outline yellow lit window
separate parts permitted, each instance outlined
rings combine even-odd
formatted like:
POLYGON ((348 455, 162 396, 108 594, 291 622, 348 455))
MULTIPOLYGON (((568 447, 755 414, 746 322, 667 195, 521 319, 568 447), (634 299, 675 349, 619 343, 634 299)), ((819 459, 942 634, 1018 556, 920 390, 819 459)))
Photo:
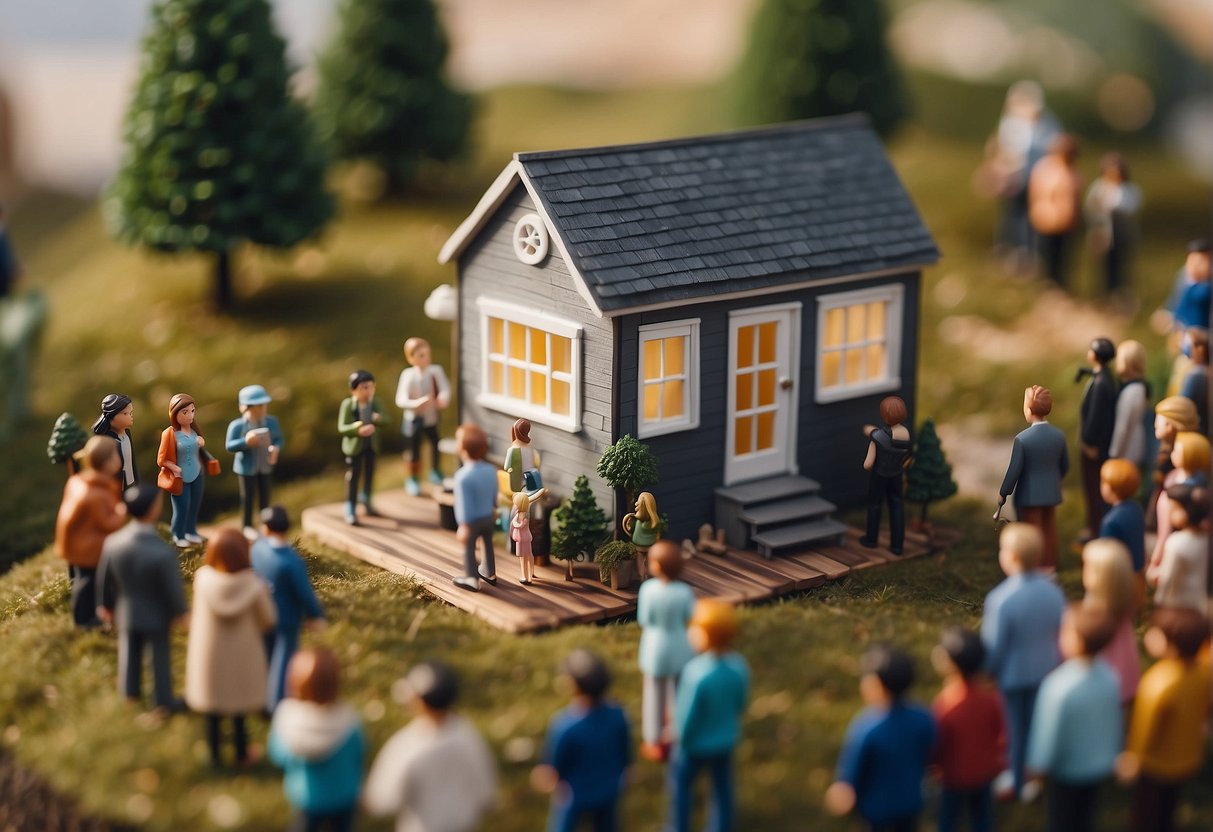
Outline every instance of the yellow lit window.
POLYGON ((637 432, 640 438, 698 427, 698 333, 699 323, 698 319, 641 326, 638 331, 639 348, 637 432))
POLYGON ((827 296, 820 299, 819 314, 817 400, 827 402, 892 389, 899 386, 900 331, 903 289, 899 284, 885 287, 827 296))

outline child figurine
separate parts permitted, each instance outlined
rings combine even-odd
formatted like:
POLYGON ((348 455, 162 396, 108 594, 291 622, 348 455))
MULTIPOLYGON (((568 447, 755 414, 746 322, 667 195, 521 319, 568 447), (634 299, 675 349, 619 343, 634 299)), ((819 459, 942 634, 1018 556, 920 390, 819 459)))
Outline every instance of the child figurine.
POLYGON ((675 832, 690 832, 694 780, 700 770, 707 767, 711 780, 711 807, 712 829, 732 830, 734 816, 733 753, 740 736, 740 720, 746 708, 749 688, 749 668, 743 656, 729 650, 737 631, 736 613, 732 605, 720 599, 700 599, 696 604, 688 629, 688 640, 699 653, 685 665, 675 698, 674 727, 675 744, 670 767, 671 799, 671 829, 675 832))
POLYGON ((860 540, 861 545, 871 548, 876 547, 883 503, 887 502, 889 508, 890 550, 895 556, 902 553, 904 537, 903 472, 912 449, 910 433, 903 423, 908 415, 904 400, 896 396, 884 397, 880 404, 880 413, 884 426, 879 428, 871 425, 864 426, 864 435, 870 440, 863 468, 869 472, 868 507, 866 533, 860 540))
POLYGON ((1083 543, 1095 535, 1106 508, 1099 494, 1099 472, 1103 462, 1108 459, 1114 431, 1119 385, 1108 365, 1115 357, 1116 349, 1108 338, 1096 338, 1091 342, 1087 355, 1090 368, 1079 369, 1078 377, 1091 376, 1084 391, 1080 414, 1080 456, 1084 499, 1086 507, 1086 527, 1081 538, 1083 543))
POLYGON ((456 533, 457 540, 464 544, 465 575, 452 579, 456 586, 473 591, 479 591, 481 578, 495 587, 496 581, 493 536, 496 513, 497 479, 494 467, 484 460, 488 450, 488 441, 484 431, 474 424, 465 423, 456 430, 456 447, 463 466, 454 474, 456 533), (476 558, 476 543, 478 539, 483 541, 484 559, 478 570, 476 558))
POLYGON ((532 550, 532 534, 529 515, 530 503, 530 498, 524 490, 513 495, 513 509, 510 521, 510 538, 516 544, 515 553, 520 560, 521 576, 520 583, 527 585, 532 584, 534 577, 534 558, 532 550))
POLYGON ((350 397, 343 400, 339 408, 338 431, 342 437, 341 445, 347 467, 345 521, 351 525, 358 525, 356 508, 359 497, 359 480, 363 482, 361 497, 367 516, 378 516, 371 502, 375 463, 380 446, 378 428, 387 422, 378 399, 375 395, 375 378, 369 371, 358 369, 349 376, 350 397))
POLYGON ((1115 372, 1121 384, 1116 400, 1113 431, 1108 453, 1110 459, 1127 459, 1138 467, 1145 462, 1145 416, 1150 394, 1149 384, 1144 379, 1146 368, 1146 353, 1141 343, 1134 340, 1126 340, 1117 347, 1115 361, 1115 372))
POLYGON ((224 528, 218 531, 207 546, 204 565, 197 570, 194 580, 193 609, 190 622, 185 674, 185 700, 191 710, 205 715, 207 739, 213 766, 222 766, 221 723, 226 716, 232 718, 236 763, 243 767, 253 762, 248 750, 245 718, 247 714, 264 712, 266 696, 267 665, 263 634, 275 625, 276 616, 268 587, 251 569, 248 542, 239 530, 224 528))
POLYGON ((405 490, 412 497, 420 494, 421 448, 422 438, 428 440, 431 450, 430 482, 441 486, 442 478, 439 471, 438 426, 441 413, 450 403, 450 386, 442 367, 432 363, 432 351, 428 341, 419 337, 410 337, 404 342, 403 353, 410 366, 401 372, 395 400, 397 406, 403 408, 402 432, 409 442, 406 464, 405 490))
MULTIPOLYGON (((1142 507, 1134 498, 1140 486, 1140 474, 1137 466, 1127 459, 1108 459, 1101 468, 1101 497, 1110 507, 1100 524, 1099 537, 1116 539, 1125 545, 1130 555, 1133 571, 1138 577, 1139 588, 1144 585, 1145 553, 1145 517, 1142 507)), ((1139 592, 1138 601, 1143 597, 1139 592)))
POLYGON ((1099 655, 1116 673, 1122 705, 1130 703, 1136 694, 1141 674, 1134 620, 1137 597, 1137 586, 1128 549, 1119 541, 1101 538, 1086 543, 1082 555, 1082 580, 1084 592, 1084 603, 1099 605, 1111 618, 1114 626, 1113 637, 1099 655))
POLYGON ((261 511, 262 535, 251 547, 251 561, 254 571, 269 587, 277 615, 277 622, 271 635, 267 636, 266 643, 269 660, 266 709, 272 713, 283 697, 288 665, 298 645, 300 626, 305 621, 313 628, 324 627, 324 613, 309 580, 306 565, 285 537, 290 528, 290 518, 282 506, 272 506, 261 511))
POLYGON ((611 680, 609 671, 601 659, 585 649, 572 651, 561 671, 572 682, 573 700, 570 706, 555 715, 549 724, 542 763, 532 771, 532 783, 540 791, 554 793, 548 829, 554 832, 574 832, 582 818, 588 818, 595 832, 613 832, 618 828, 617 803, 626 783, 627 769, 630 763, 630 744, 628 720, 622 707, 604 699, 611 680))
POLYGON ((939 731, 932 760, 938 769, 943 788, 939 811, 939 832, 951 832, 957 825, 960 815, 968 809, 971 832, 989 832, 993 827, 992 782, 1005 767, 1006 729, 1002 703, 996 691, 981 681, 979 675, 985 661, 985 650, 978 633, 958 627, 946 629, 931 655, 932 664, 945 682, 931 707, 939 731))
POLYGON ((1109 613, 1098 605, 1079 603, 1069 606, 1060 631, 1065 653, 1073 657, 1048 674, 1041 685, 1035 707, 1028 745, 1027 767, 1038 777, 1047 779, 1047 832, 1091 832, 1100 784, 1113 773, 1115 761, 1121 748, 1123 733, 1119 692, 1115 672, 1097 655, 1113 637, 1114 625, 1109 613))
POLYGON ((1198 414, 1193 401, 1181 396, 1169 396, 1155 406, 1154 434, 1159 443, 1153 474, 1153 488, 1146 507, 1147 529, 1157 530, 1158 503, 1165 495, 1165 487, 1176 483, 1171 457, 1178 432, 1195 431, 1198 425, 1198 414))
POLYGON ((834 814, 845 815, 854 809, 874 829, 917 830, 917 817, 923 808, 922 783, 936 738, 936 729, 931 715, 919 705, 906 702, 904 695, 913 682, 914 668, 909 656, 899 650, 881 646, 868 650, 861 659, 860 694, 866 706, 850 723, 840 753, 835 781, 826 792, 826 808, 834 814))
POLYGON ((1170 457, 1172 468, 1166 479, 1166 486, 1160 495, 1156 505, 1156 523, 1157 531, 1154 550, 1151 557, 1150 566, 1157 568, 1161 562, 1166 542, 1172 531, 1171 510, 1169 503, 1170 486, 1183 484, 1202 486, 1207 485, 1211 453, 1210 442, 1208 438, 1196 432, 1184 431, 1176 434, 1170 457))
POLYGON ((987 652, 986 669, 994 677, 1005 704, 1009 731, 1010 783, 1007 774, 1000 775, 996 790, 1005 795, 1013 787, 1014 794, 1031 798, 1032 790, 1025 792, 1024 763, 1028 736, 1038 689, 1043 678, 1061 662, 1057 639, 1066 601, 1061 589, 1039 570, 1044 545, 1039 529, 1024 523, 1011 523, 1002 530, 999 542, 999 563, 1007 577, 986 596, 981 631, 982 640, 987 652))
POLYGON ((685 666, 694 654, 687 636, 687 627, 692 617, 695 605, 694 594, 690 586, 678 579, 682 572, 684 561, 680 547, 671 541, 659 540, 648 551, 649 578, 641 585, 637 598, 637 622, 641 629, 638 663, 643 675, 641 755, 648 759, 663 761, 668 759, 671 742, 669 731, 670 714, 675 700, 677 681, 685 666))
POLYGON ((104 397, 101 404, 101 414, 92 426, 92 434, 109 437, 117 443, 121 464, 119 475, 119 483, 123 490, 139 482, 136 459, 134 454, 130 429, 133 425, 134 419, 133 415, 134 407, 131 398, 122 394, 112 393, 104 397))
POLYGON ((637 571, 642 581, 646 576, 645 568, 649 548, 659 539, 661 520, 656 507, 655 497, 649 492, 640 492, 635 500, 635 512, 626 514, 621 521, 622 528, 636 547, 637 555, 637 571))
POLYGON ((120 500, 117 478, 122 463, 114 441, 102 436, 94 436, 89 439, 83 450, 84 470, 68 478, 56 520, 54 546, 56 554, 68 563, 74 626, 85 629, 97 628, 101 623, 97 616, 96 576, 105 538, 126 523, 126 511, 120 500))
POLYGON ((1200 773, 1205 757, 1205 735, 1198 727, 1206 722, 1210 697, 1210 677, 1207 665, 1198 661, 1197 654, 1209 633, 1208 621, 1194 610, 1161 608, 1155 611, 1144 640, 1147 651, 1158 660, 1143 676, 1133 708, 1124 751, 1117 761, 1117 774, 1122 783, 1136 782, 1130 815, 1129 829, 1133 832, 1172 832, 1174 814, 1183 785, 1200 773))
POLYGON ((1167 492, 1172 530, 1166 540, 1161 559, 1147 570, 1147 581, 1157 586, 1153 600, 1157 607, 1185 608, 1208 614, 1207 589, 1209 562, 1209 533, 1203 525, 1209 513, 1209 491, 1206 487, 1181 484, 1170 487, 1167 492))
POLYGON ((291 659, 286 672, 287 696, 274 713, 268 741, 268 753, 273 762, 284 769, 284 789, 288 802, 296 811, 291 830, 319 830, 326 825, 335 832, 351 831, 359 794, 365 754, 365 740, 359 716, 354 709, 338 700, 340 670, 337 658, 330 650, 304 648, 291 659))
POLYGON ((98 573, 98 594, 103 600, 96 611, 104 623, 115 621, 118 632, 118 689, 129 701, 140 701, 144 648, 149 646, 152 657, 155 706, 163 715, 178 707, 172 694, 170 630, 174 623, 185 623, 187 612, 178 557, 174 549, 166 544, 155 529, 162 507, 158 488, 148 483, 131 486, 124 495, 127 512, 135 521, 110 536, 105 543, 98 573))
POLYGON ((1025 389, 1023 413, 1030 426, 1015 437, 1010 460, 999 494, 999 514, 1009 494, 1013 492, 1017 519, 1038 528, 1043 538, 1043 563, 1046 569, 1057 569, 1059 548, 1056 521, 1056 508, 1062 500, 1061 482, 1069 467, 1065 435, 1062 431, 1047 422, 1053 403, 1050 391, 1038 385, 1025 389))
POLYGON ((271 476, 284 442, 278 419, 267 412, 271 397, 262 385, 248 385, 238 392, 238 406, 242 416, 229 424, 226 436, 226 450, 234 454, 233 470, 239 478, 244 533, 251 541, 256 539, 257 532, 253 525, 253 507, 255 490, 260 511, 264 511, 271 503, 271 476))
POLYGON ((205 440, 196 422, 196 405, 193 397, 179 392, 170 399, 169 409, 170 425, 163 431, 157 457, 157 464, 161 470, 158 479, 158 485, 169 492, 172 506, 171 532, 176 546, 183 549, 195 544, 205 543, 205 538, 198 534, 197 523, 207 473, 218 473, 217 463, 205 450, 205 440))
POLYGON ((509 475, 509 486, 512 493, 524 491, 532 495, 543 487, 539 470, 540 460, 539 453, 530 447, 531 423, 526 419, 517 419, 513 424, 511 430, 511 445, 507 450, 503 467, 509 475))
POLYGON ((405 727, 394 734, 382 748, 371 767, 362 797, 363 806, 371 816, 396 816, 396 830, 448 830, 452 832, 473 832, 496 800, 496 768, 488 746, 471 723, 452 709, 458 694, 458 679, 452 669, 438 662, 426 662, 413 667, 399 685, 418 716, 405 727))

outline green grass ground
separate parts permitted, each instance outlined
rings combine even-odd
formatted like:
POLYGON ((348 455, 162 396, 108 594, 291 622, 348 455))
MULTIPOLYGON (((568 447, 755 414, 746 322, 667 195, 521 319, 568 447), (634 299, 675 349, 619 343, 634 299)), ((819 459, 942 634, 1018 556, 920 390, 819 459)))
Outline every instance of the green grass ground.
MULTIPOLYGON (((403 364, 399 345, 408 334, 428 335, 449 369, 447 328, 423 318, 419 304, 433 287, 456 276, 434 260, 439 247, 515 150, 612 143, 703 132, 728 126, 710 94, 695 89, 596 95, 514 88, 487 96, 479 125, 480 149, 467 168, 405 203, 369 206, 346 200, 341 217, 317 244, 284 256, 249 252, 241 256, 238 308, 222 320, 206 312, 208 266, 202 259, 154 257, 120 248, 106 240, 96 210, 77 214, 53 234, 22 231, 79 208, 48 199, 14 218, 14 233, 32 277, 51 299, 52 316, 38 366, 34 417, 0 453, 6 482, 20 482, 0 508, 0 564, 42 549, 48 541, 64 476, 43 453, 54 416, 69 409, 87 424, 102 394, 118 388, 136 399, 136 440, 146 469, 169 395, 183 389, 200 401, 199 422, 214 437, 235 414, 235 391, 246 382, 266 383, 288 436, 277 497, 293 511, 340 494, 340 461, 332 424, 348 371, 366 365, 390 388, 403 364)), ((266 766, 238 775, 209 772, 199 720, 180 716, 160 728, 145 724, 115 694, 113 640, 69 628, 66 571, 45 551, 0 578, 0 666, 23 669, 0 677, 0 739, 11 753, 100 815, 144 823, 150 829, 271 828, 286 818, 278 775, 266 766)), ((998 580, 988 502, 945 506, 941 517, 966 535, 952 555, 866 572, 841 585, 743 611, 741 647, 754 668, 755 690, 739 755, 741 828, 849 828, 847 822, 824 821, 820 803, 846 722, 859 706, 854 675, 859 651, 874 639, 894 639, 915 653, 924 677, 914 692, 925 699, 937 688, 924 660, 944 623, 977 623, 982 595, 998 580)), ((406 718, 389 696, 391 683, 418 657, 450 658, 469 679, 466 706, 502 759, 501 805, 492 828, 538 829, 546 803, 526 785, 526 773, 548 716, 564 702, 552 687, 552 667, 573 646, 588 645, 606 655, 617 676, 616 694, 637 716, 636 625, 622 623, 521 638, 503 635, 419 594, 415 586, 332 553, 307 546, 312 572, 334 623, 318 640, 337 649, 347 667, 346 693, 366 716, 374 749, 406 718)), ((1031 323, 1057 301, 1037 284, 1003 276, 986 256, 995 207, 972 196, 968 180, 980 157, 980 142, 909 126, 890 145, 893 159, 945 255, 924 277, 920 414, 1006 438, 1019 429, 1021 388, 1036 381, 1057 391, 1056 421, 1070 431, 1076 424, 1078 390, 1069 383, 1090 333, 1043 332, 1031 323), (943 337, 958 320, 982 321, 984 339, 1009 336, 1006 356, 943 337), (1017 361, 1015 334, 1023 340, 1058 337, 1042 357, 1017 361)), ((1187 239, 1208 226, 1206 194, 1156 148, 1141 147, 1130 156, 1147 195, 1138 272, 1141 309, 1149 312, 1165 295, 1187 239)), ((660 768, 640 763, 624 810, 630 829, 657 829, 663 792, 660 768)), ((1143 322, 1084 299, 1076 307, 1085 317, 1161 349, 1143 322)), ((205 511, 223 517, 235 504, 235 483, 227 476, 210 484, 205 511)), ((1039 829, 1041 808, 1009 808, 1002 829, 1039 829)), ((1213 815, 1209 793, 1185 811, 1190 828, 1208 829, 1213 815)), ((1071 484, 1062 520, 1066 536, 1078 528, 1076 484, 1071 484)), ((399 487, 399 467, 382 465, 379 487, 399 487)), ((1097 294, 1088 269, 1076 283, 1080 299, 1097 294)), ((1071 558, 1061 576, 1074 597, 1078 575, 1071 558)), ((1082 166, 1092 172, 1099 148, 1091 148, 1082 166)), ((1123 795, 1109 806, 1106 829, 1123 795)))

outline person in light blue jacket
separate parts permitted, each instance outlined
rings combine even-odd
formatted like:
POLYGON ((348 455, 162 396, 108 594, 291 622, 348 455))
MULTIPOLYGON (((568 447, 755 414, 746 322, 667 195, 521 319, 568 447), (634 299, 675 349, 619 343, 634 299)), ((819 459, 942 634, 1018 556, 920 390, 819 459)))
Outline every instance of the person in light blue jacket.
POLYGON ((271 503, 271 476, 285 441, 277 418, 268 414, 267 409, 272 399, 262 385, 247 385, 238 392, 238 404, 241 416, 230 423, 227 430, 225 446, 227 451, 234 454, 233 469, 239 478, 244 532, 249 541, 256 539, 256 531, 253 525, 253 511, 254 495, 258 498, 259 510, 265 510, 271 503))
POLYGON ((663 761, 668 758, 670 747, 669 722, 678 678, 694 654, 687 636, 687 627, 691 619, 695 603, 693 591, 686 583, 678 580, 684 565, 681 549, 673 541, 661 540, 651 546, 648 553, 648 572, 652 577, 642 584, 637 598, 637 621, 642 631, 639 648, 638 664, 643 675, 642 726, 641 754, 649 759, 663 761))
POLYGON ((284 770, 284 793, 295 812, 290 831, 320 830, 326 825, 334 832, 348 832, 352 827, 361 785, 365 753, 365 739, 360 719, 353 708, 337 700, 340 667, 335 656, 327 649, 304 649, 294 656, 288 670, 288 698, 284 700, 274 715, 269 735, 268 752, 272 761, 284 770))

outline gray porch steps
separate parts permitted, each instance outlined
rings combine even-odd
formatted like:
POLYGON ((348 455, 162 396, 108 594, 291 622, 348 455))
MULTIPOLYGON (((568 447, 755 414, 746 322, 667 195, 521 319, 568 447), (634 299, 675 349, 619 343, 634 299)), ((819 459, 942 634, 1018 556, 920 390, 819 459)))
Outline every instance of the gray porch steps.
POLYGON ((769 560, 780 549, 805 546, 822 541, 838 542, 846 530, 846 526, 831 518, 836 506, 819 495, 820 484, 808 478, 791 474, 715 489, 716 527, 724 529, 727 542, 736 548, 755 549, 769 560))

